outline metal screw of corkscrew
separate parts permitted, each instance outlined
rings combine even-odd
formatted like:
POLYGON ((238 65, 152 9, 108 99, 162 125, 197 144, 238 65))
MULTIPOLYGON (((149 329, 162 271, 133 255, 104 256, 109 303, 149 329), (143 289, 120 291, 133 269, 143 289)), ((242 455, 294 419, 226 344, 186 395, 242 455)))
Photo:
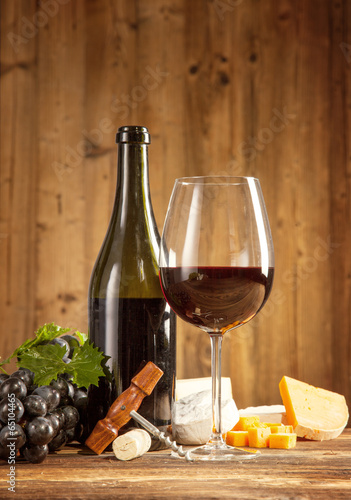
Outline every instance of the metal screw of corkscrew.
POLYGON ((177 445, 175 441, 171 440, 169 436, 166 436, 164 432, 161 431, 147 420, 135 411, 133 409, 130 413, 130 416, 137 422, 141 425, 154 436, 164 443, 174 451, 181 457, 190 462, 195 461, 190 455, 190 451, 184 451, 182 447, 177 445))

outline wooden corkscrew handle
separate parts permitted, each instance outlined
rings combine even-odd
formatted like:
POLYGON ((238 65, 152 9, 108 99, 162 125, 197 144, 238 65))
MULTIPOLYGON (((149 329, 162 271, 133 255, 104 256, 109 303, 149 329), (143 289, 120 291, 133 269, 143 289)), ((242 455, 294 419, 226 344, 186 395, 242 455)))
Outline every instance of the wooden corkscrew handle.
POLYGON ((123 392, 114 402, 110 408, 106 416, 103 420, 98 421, 95 427, 85 443, 91 450, 100 455, 110 443, 117 437, 119 429, 131 419, 130 412, 133 410, 138 411, 144 397, 151 394, 158 381, 164 372, 152 362, 148 362, 144 368, 132 379, 130 387, 123 392))

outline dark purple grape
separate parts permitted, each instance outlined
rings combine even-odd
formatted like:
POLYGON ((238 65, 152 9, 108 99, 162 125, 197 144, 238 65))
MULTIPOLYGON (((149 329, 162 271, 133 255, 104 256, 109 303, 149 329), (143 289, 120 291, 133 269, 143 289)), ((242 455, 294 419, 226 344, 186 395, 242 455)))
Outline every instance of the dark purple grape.
POLYGON ((56 344, 60 345, 61 347, 65 347, 66 351, 65 355, 63 356, 69 356, 70 348, 68 342, 61 337, 57 337, 49 342, 49 344, 55 345, 56 344))
POLYGON ((30 370, 26 368, 20 368, 20 369, 12 373, 11 376, 12 377, 18 378, 22 380, 25 384, 27 388, 31 386, 33 384, 34 378, 34 373, 30 370))
POLYGON ((80 346, 80 343, 76 337, 66 334, 68 335, 62 335, 60 338, 65 340, 69 345, 70 349, 68 356, 70 358, 72 358, 73 352, 75 348, 80 346))
POLYGON ((74 407, 69 405, 69 406, 62 407, 62 411, 65 417, 65 424, 64 428, 65 430, 70 429, 75 427, 79 421, 79 414, 78 410, 74 407))
POLYGON ((23 404, 26 414, 30 416, 45 416, 47 412, 47 404, 45 400, 45 399, 38 395, 32 394, 28 396, 23 400, 23 404))
POLYGON ((48 444, 54 436, 54 429, 52 425, 49 420, 44 417, 36 417, 28 422, 25 427, 25 430, 27 437, 29 444, 42 445, 48 444))
POLYGON ((20 425, 16 424, 12 424, 4 426, 0 433, 0 443, 4 448, 8 445, 13 443, 15 449, 20 449, 24 445, 26 441, 26 437, 25 433, 20 425))
POLYGON ((55 451, 57 450, 66 444, 67 440, 66 432, 65 431, 61 429, 56 436, 52 439, 48 445, 50 451, 55 451))
POLYGON ((9 378, 9 375, 4 373, 0 373, 0 386, 1 384, 4 380, 5 380, 9 378))
POLYGON ((62 427, 59 419, 58 416, 55 415, 51 413, 47 413, 45 417, 46 418, 48 419, 52 426, 54 430, 54 436, 56 436, 61 429, 62 427))
POLYGON ((53 380, 50 382, 50 386, 57 390, 60 394, 61 398, 68 395, 69 391, 68 381, 61 377, 57 377, 57 380, 53 380))
POLYGON ((50 386, 46 385, 47 386, 40 386, 34 390, 32 394, 41 396, 46 402, 47 404, 47 411, 50 412, 58 406, 60 402, 60 394, 57 390, 50 386))
POLYGON ((44 460, 47 456, 49 452, 49 449, 47 444, 43 445, 36 445, 26 444, 22 450, 23 457, 28 461, 32 463, 40 463, 44 461, 44 460))
POLYGON ((27 388, 27 395, 29 395, 33 393, 36 388, 37 390, 38 386, 39 385, 33 384, 27 388))
POLYGON ((27 394, 27 388, 25 384, 21 379, 14 377, 10 377, 3 381, 0 387, 0 399, 7 398, 9 394, 14 394, 17 398, 21 400, 25 398, 27 394))
POLYGON ((59 430, 61 430, 65 425, 65 416, 62 410, 62 408, 57 408, 48 414, 47 415, 53 416, 57 418, 59 422, 59 430))
POLYGON ((81 442, 81 439, 83 435, 84 428, 82 424, 80 423, 78 423, 75 428, 75 436, 74 440, 81 442))
POLYGON ((6 426, 9 422, 10 419, 16 422, 20 421, 24 413, 24 407, 22 402, 17 398, 12 396, 8 396, 1 400, 0 405, 0 419, 6 426))
POLYGON ((69 396, 72 400, 72 402, 74 397, 75 391, 74 385, 70 382, 68 380, 68 398, 69 396))
POLYGON ((60 408, 62 408, 68 406, 73 405, 73 399, 68 396, 64 396, 66 397, 61 397, 60 404, 60 408))
POLYGON ((65 431, 66 435, 67 444, 73 442, 75 439, 75 427, 71 427, 73 428, 70 428, 65 431))
POLYGON ((80 389, 76 389, 73 400, 73 403, 80 413, 86 409, 87 407, 88 400, 88 396, 86 392, 84 390, 80 389))

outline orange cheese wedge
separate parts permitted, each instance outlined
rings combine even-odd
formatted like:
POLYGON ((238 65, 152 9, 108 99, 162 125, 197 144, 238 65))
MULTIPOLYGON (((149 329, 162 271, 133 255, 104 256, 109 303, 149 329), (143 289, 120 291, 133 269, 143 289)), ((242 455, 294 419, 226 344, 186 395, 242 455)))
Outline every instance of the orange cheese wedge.
POLYGON ((297 436, 320 441, 336 438, 342 432, 346 425, 349 417, 347 404, 344 396, 330 391, 319 388, 286 376, 284 376, 280 382, 279 387, 283 403, 286 409, 286 419, 288 424, 292 425, 297 436))

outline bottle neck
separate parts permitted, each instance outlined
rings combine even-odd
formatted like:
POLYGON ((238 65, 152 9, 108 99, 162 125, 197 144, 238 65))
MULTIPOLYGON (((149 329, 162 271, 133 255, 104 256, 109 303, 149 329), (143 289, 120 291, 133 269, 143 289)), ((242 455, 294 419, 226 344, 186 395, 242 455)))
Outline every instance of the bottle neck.
POLYGON ((158 259, 158 250, 160 242, 160 236, 158 231, 151 200, 149 181, 148 154, 148 144, 122 143, 118 145, 118 164, 117 183, 114 210, 114 215, 118 229, 126 230, 126 224, 134 227, 128 227, 134 234, 134 238, 140 240, 148 240, 155 253, 155 258, 158 259))
POLYGON ((122 219, 125 216, 127 211, 137 212, 141 209, 145 215, 153 217, 151 205, 149 182, 148 159, 148 146, 144 144, 126 143, 118 144, 117 183, 116 200, 119 205, 119 212, 122 219))

